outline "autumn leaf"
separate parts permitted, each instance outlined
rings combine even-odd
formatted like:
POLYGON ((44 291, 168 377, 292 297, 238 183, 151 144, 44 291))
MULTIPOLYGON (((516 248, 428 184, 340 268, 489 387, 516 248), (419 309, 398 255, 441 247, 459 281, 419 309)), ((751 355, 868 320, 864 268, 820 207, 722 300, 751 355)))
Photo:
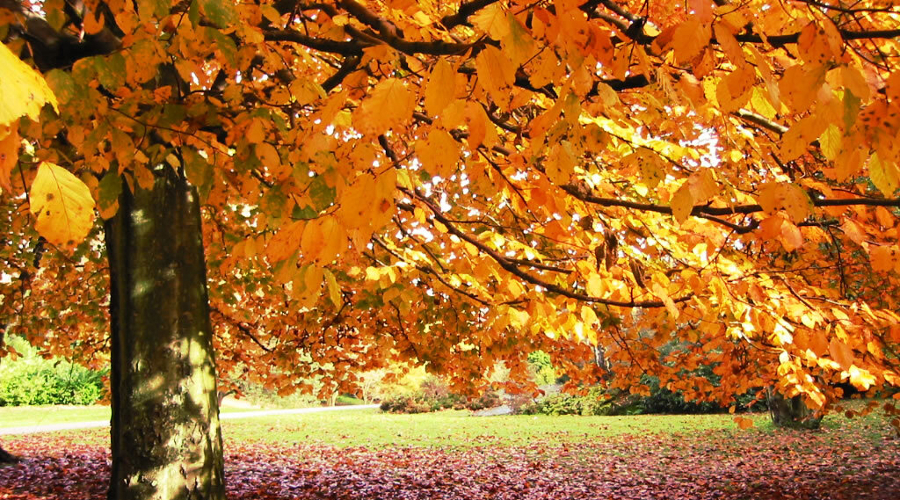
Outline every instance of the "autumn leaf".
POLYGON ((870 175, 872 182, 884 195, 889 197, 893 195, 900 186, 900 168, 893 162, 882 160, 877 153, 873 153, 869 160, 868 166, 870 175))
POLYGON ((509 100, 508 90, 515 80, 515 68, 512 62, 500 52, 500 50, 492 46, 488 46, 477 55, 475 63, 481 83, 497 104, 505 107, 509 100))
POLYGON ((427 111, 433 116, 439 115, 450 102, 455 98, 456 76, 451 65, 444 59, 440 59, 433 69, 426 87, 424 104, 427 111))
POLYGON ((57 107, 57 100, 50 88, 42 77, 13 54, 6 46, 1 46, 0 51, 0 74, 4 75, 0 83, 0 126, 9 125, 22 116, 27 116, 33 120, 37 120, 40 111, 44 104, 48 103, 55 108, 57 107))
POLYGON ((410 117, 415 106, 415 95, 407 89, 402 80, 392 78, 384 80, 375 86, 368 98, 364 101, 354 123, 361 129, 373 135, 379 134, 402 122, 410 117))
POLYGON ((31 206, 31 213, 36 216, 35 229, 52 244, 64 247, 70 247, 82 242, 93 226, 94 218, 94 201, 87 186, 79 179, 63 168, 49 162, 42 162, 38 168, 38 173, 32 184, 29 195, 31 206))
POLYGON ((10 173, 17 163, 18 159, 18 152, 21 142, 16 128, 12 128, 4 126, 0 126, 0 188, 7 191, 12 191, 10 173))
POLYGON ((684 223, 689 216, 693 208, 694 202, 689 183, 685 182, 674 194, 672 198, 671 205, 672 213, 676 221, 680 224, 684 223))
POLYGON ((812 202, 805 190, 801 187, 794 184, 789 184, 773 182, 767 183, 760 187, 759 202, 765 212, 769 214, 773 214, 782 210, 796 223, 804 221, 810 216, 812 208, 812 202))

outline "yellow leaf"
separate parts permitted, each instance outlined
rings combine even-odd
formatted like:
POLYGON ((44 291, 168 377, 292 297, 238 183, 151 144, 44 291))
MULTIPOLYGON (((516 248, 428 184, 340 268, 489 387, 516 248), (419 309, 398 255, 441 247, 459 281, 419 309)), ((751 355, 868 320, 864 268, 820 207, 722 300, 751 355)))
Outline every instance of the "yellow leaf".
POLYGON ((679 25, 674 32, 672 44, 674 51, 676 60, 678 64, 683 64, 690 63, 695 57, 699 56, 703 48, 707 46, 710 40, 710 28, 708 24, 704 24, 694 17, 690 17, 679 25))
POLYGON ((391 78, 379 82, 374 88, 368 98, 364 100, 353 123, 363 132, 367 134, 378 135, 393 127, 398 125, 410 118, 415 107, 416 101, 415 95, 407 89, 402 80, 391 78))
POLYGON ((806 192, 802 187, 792 184, 787 184, 775 182, 763 183, 760 189, 760 193, 758 197, 758 202, 766 213, 771 215, 783 209, 794 222, 801 222, 810 216, 812 208, 812 202, 806 192))
POLYGON ((840 153, 842 146, 842 137, 840 129, 833 124, 829 124, 829 125, 819 138, 819 141, 822 153, 827 159, 834 160, 840 153))
POLYGON ((266 255, 272 264, 285 260, 298 249, 306 222, 304 221, 294 221, 286 226, 282 227, 268 243, 266 250, 266 255))
POLYGON ((504 110, 510 99, 509 91, 515 80, 515 67, 510 59, 497 48, 489 45, 477 55, 475 65, 480 83, 488 92, 496 104, 504 110))
POLYGON ((675 193, 673 196, 670 204, 674 218, 680 224, 687 220, 694 206, 694 200, 690 188, 689 183, 685 182, 675 193))
POLYGON ((424 103, 426 111, 433 116, 439 115, 450 102, 455 98, 456 76, 449 62, 444 58, 440 58, 433 69, 426 87, 424 103))
POLYGON ((501 44, 505 53, 508 53, 512 61, 513 65, 517 66, 531 57, 535 50, 535 44, 533 39, 530 35, 519 22, 512 13, 507 13, 508 30, 506 35, 502 37, 501 44))
POLYGON ((425 169, 434 175, 440 175, 441 177, 448 178, 456 168, 457 163, 459 159, 459 145, 448 132, 438 129, 434 129, 429 132, 427 140, 423 141, 418 141, 416 145, 416 154, 425 169))
POLYGON ((303 231, 300 242, 300 248, 302 257, 304 261, 310 263, 319 260, 319 256, 324 246, 324 237, 321 225, 321 219, 315 219, 307 223, 303 231))
POLYGON ((734 417, 734 421, 738 424, 739 428, 744 430, 752 428, 754 424, 753 420, 745 417, 734 417))
POLYGON ((45 103, 50 103, 56 110, 57 106, 56 97, 41 75, 24 63, 4 45, 0 44, 0 100, 0 126, 8 125, 22 116, 26 115, 33 120, 37 120, 40 110, 45 103))
POLYGON ((785 250, 789 252, 793 251, 801 247, 806 242, 799 227, 789 221, 784 221, 781 226, 781 236, 780 240, 785 250))
POLYGON ((895 269, 900 269, 900 248, 895 245, 890 246, 876 246, 871 248, 869 254, 872 270, 877 271, 889 271, 895 269))
POLYGON ((886 161, 881 160, 877 153, 873 153, 869 161, 869 172, 872 183, 887 197, 892 197, 894 193, 900 186, 900 173, 896 164, 886 161))
POLYGON ((814 65, 821 65, 833 59, 835 55, 833 52, 824 28, 820 27, 814 23, 810 23, 802 30, 798 41, 798 45, 800 56, 806 63, 814 65))
POLYGON ((264 142, 255 145, 255 153, 261 164, 267 168, 271 172, 281 166, 281 160, 275 147, 271 144, 264 142))
POLYGON ((70 247, 80 243, 87 235, 93 226, 94 218, 94 202, 89 189, 82 181, 65 169, 49 162, 42 162, 38 168, 38 172, 31 187, 30 194, 31 212, 36 215, 35 227, 38 233, 54 245, 70 247))
POLYGON ((650 188, 654 188, 664 179, 666 174, 663 168, 661 160, 657 154, 641 147, 637 152, 632 154, 625 158, 626 161, 632 161, 638 164, 641 175, 644 184, 650 188))
POLYGON ((870 387, 876 383, 876 378, 867 370, 859 368, 853 364, 849 370, 850 382, 854 387, 861 391, 867 391, 870 387))
POLYGON ((549 179, 554 183, 558 185, 562 185, 568 183, 578 161, 571 145, 568 141, 562 141, 553 148, 546 166, 546 173, 549 179))
POLYGON ((509 33, 509 21, 508 23, 506 12, 499 3, 493 3, 480 10, 474 15, 470 17, 471 23, 496 40, 500 40, 509 33))
POLYGON ((832 338, 829 344, 829 353, 832 359, 838 363, 844 371, 849 370, 853 364, 854 356, 851 348, 841 341, 836 338, 832 338))
POLYGON ((734 65, 739 66, 743 65, 745 61, 743 51, 739 43, 733 35, 733 28, 725 22, 718 22, 713 27, 714 33, 719 46, 725 53, 734 65))
POLYGON ((854 149, 845 150, 841 152, 835 161, 835 179, 839 181, 844 181, 851 177, 855 177, 857 173, 861 170, 864 158, 864 151, 860 148, 852 148, 854 149))
POLYGON ((795 112, 807 112, 817 95, 818 90, 824 82, 827 70, 825 66, 816 66, 808 70, 799 64, 786 69, 778 85, 781 97, 795 112))
POLYGON ((105 18, 98 9, 93 9, 84 13, 83 20, 83 28, 86 35, 93 35, 99 33, 104 28, 105 18))
POLYGON ((466 117, 469 131, 468 142, 470 148, 474 150, 483 144, 486 147, 491 147, 499 140, 495 127, 488 117, 481 104, 474 102, 468 102, 466 109, 466 117))
POLYGON ((692 198, 692 202, 694 205, 707 203, 708 201, 721 192, 721 190, 716 180, 712 169, 708 168, 704 168, 693 174, 689 177, 687 182, 692 198))
POLYGON ((335 217, 326 217, 319 219, 322 239, 317 260, 325 264, 329 264, 340 254, 346 251, 348 244, 345 230, 335 217))
POLYGON ((323 271, 325 277, 325 281, 329 292, 329 297, 335 307, 341 308, 342 302, 342 297, 340 288, 333 274, 329 270, 325 269, 323 271))
POLYGON ((12 191, 10 175, 18 160, 18 152, 21 142, 16 127, 7 127, 0 125, 0 188, 7 191, 12 191))
POLYGON ((845 88, 851 92, 863 103, 869 102, 870 90, 865 78, 861 72, 856 68, 852 66, 843 66, 841 69, 842 82, 845 88))

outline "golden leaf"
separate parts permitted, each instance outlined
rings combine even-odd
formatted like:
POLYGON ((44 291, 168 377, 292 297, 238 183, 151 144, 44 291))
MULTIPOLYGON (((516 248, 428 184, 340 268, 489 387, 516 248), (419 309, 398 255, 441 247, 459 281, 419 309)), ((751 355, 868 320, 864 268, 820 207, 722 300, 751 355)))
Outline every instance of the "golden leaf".
POLYGON ((672 46, 674 50, 676 61, 680 64, 690 63, 695 58, 700 55, 702 51, 708 44, 710 40, 710 28, 708 24, 704 24, 694 17, 690 17, 679 25, 674 32, 673 37, 672 46))
POLYGON ((0 126, 8 125, 21 117, 26 115, 31 119, 36 121, 40 111, 45 103, 50 103, 55 110, 57 106, 56 97, 44 79, 38 73, 23 62, 4 45, 0 44, 0 100, 0 126))
POLYGON ((0 125, 0 188, 7 191, 12 191, 10 175, 18 160, 18 152, 21 142, 16 127, 8 127, 0 125))
POLYGON ((335 307, 341 307, 342 303, 342 299, 341 290, 333 274, 328 269, 324 269, 323 272, 328 290, 330 299, 335 307))
POLYGON ((415 107, 416 101, 415 95, 407 89, 402 80, 394 78, 389 78, 378 83, 371 92, 368 98, 364 100, 354 120, 354 124, 363 132, 367 134, 378 135, 393 127, 398 125, 410 118, 415 107))
POLYGON ((733 34, 734 30, 731 26, 723 22, 718 22, 713 27, 714 33, 719 46, 735 66, 740 66, 745 63, 745 59, 742 48, 736 39, 733 34))
POLYGON ((895 244, 890 246, 876 246, 871 248, 869 254, 872 270, 877 271, 881 271, 900 270, 900 248, 895 244))
POLYGON ((424 102, 426 111, 433 116, 439 115, 450 102, 455 98, 456 76, 450 64, 446 59, 443 58, 438 60, 432 71, 426 86, 424 102))
POLYGON ((55 246, 70 247, 82 242, 93 226, 95 216, 94 211, 94 202, 89 189, 81 180, 65 169, 49 162, 43 162, 39 165, 37 175, 32 184, 29 196, 32 212, 36 217, 35 228, 37 232, 55 246))
POLYGON ((780 240, 785 250, 789 252, 793 251, 801 247, 806 242, 801 231, 796 225, 789 221, 785 220, 781 226, 781 235, 780 240))
POLYGON ((491 98, 504 110, 510 99, 509 90, 515 81, 515 67, 510 59, 503 54, 500 50, 492 46, 486 46, 476 57, 475 66, 481 85, 487 90, 491 98))
POLYGON ((846 344, 836 338, 832 338, 829 344, 829 353, 832 359, 838 363, 844 371, 849 370, 855 360, 852 349, 846 344))
POLYGON ((493 3, 482 9, 470 17, 471 23, 496 40, 500 40, 506 36, 509 32, 509 23, 507 17, 507 13, 499 3, 493 3))
POLYGON ((418 141, 416 145, 416 154, 425 169, 434 175, 439 175, 445 178, 449 177, 454 171, 459 160, 459 145, 447 131, 434 129, 429 132, 427 140, 423 141, 418 141))
POLYGON ((802 187, 792 184, 773 182, 763 184, 760 188, 760 193, 758 197, 758 202, 766 213, 771 215, 780 210, 784 210, 793 222, 801 222, 808 218, 812 210, 812 202, 807 193, 802 187))
POLYGON ((900 171, 895 163, 884 161, 879 157, 877 153, 873 153, 869 160, 869 172, 872 183, 887 197, 892 197, 894 193, 900 186, 900 171))
POLYGON ((680 224, 684 223, 690 215, 694 205, 694 200, 691 192, 689 183, 685 182, 674 194, 670 203, 673 215, 676 221, 680 224))

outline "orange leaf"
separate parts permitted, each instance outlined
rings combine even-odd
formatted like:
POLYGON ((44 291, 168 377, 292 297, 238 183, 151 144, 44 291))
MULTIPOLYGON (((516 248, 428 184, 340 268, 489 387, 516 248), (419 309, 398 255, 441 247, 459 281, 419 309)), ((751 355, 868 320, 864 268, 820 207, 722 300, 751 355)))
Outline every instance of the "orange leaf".
POLYGON ((456 84, 456 76, 450 64, 446 59, 443 58, 438 60, 433 69, 426 86, 424 103, 426 110, 430 115, 435 116, 439 115, 450 102, 454 99, 456 84))
POLYGON ((7 191, 12 191, 10 175, 18 160, 18 151, 21 144, 17 129, 13 127, 0 126, 0 188, 7 191))

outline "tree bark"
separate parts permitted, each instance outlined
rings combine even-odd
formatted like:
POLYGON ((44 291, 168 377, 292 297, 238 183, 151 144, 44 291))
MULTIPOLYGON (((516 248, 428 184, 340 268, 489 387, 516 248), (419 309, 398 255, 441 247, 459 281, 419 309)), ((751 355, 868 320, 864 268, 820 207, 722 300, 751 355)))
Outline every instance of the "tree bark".
POLYGON ((0 446, 0 463, 7 463, 5 464, 13 463, 17 463, 20 459, 6 451, 0 446))
POLYGON ((223 448, 220 429, 199 200, 195 188, 168 166, 155 169, 155 183, 151 189, 136 187, 133 195, 124 182, 118 213, 105 224, 107 251, 110 264, 111 372, 110 376, 112 408, 111 433, 112 467, 109 500, 224 500, 223 448))
POLYGON ((767 401, 771 417, 773 422, 777 427, 799 429, 819 429, 821 422, 821 417, 815 415, 813 411, 808 408, 800 396, 795 396, 791 398, 785 398, 779 391, 769 388, 767 395, 767 401))

